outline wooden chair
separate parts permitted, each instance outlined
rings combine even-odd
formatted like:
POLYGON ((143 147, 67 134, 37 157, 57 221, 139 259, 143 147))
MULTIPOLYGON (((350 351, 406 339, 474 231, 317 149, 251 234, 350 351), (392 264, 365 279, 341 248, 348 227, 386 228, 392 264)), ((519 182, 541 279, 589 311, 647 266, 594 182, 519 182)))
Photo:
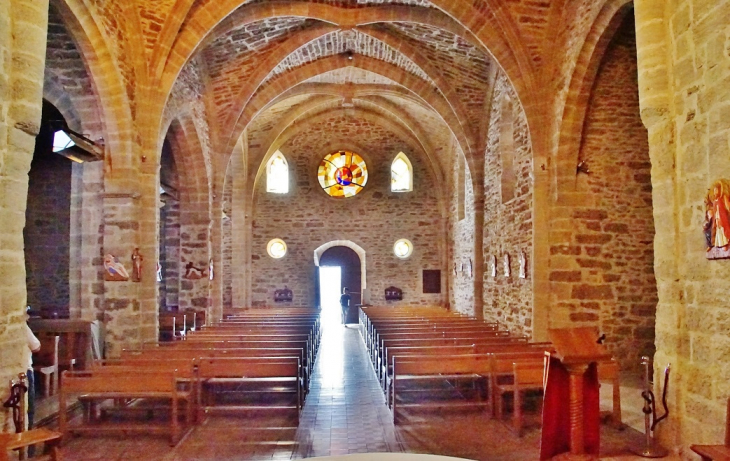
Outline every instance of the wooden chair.
POLYGON ((725 441, 724 445, 691 445, 691 450, 700 455, 703 461, 718 460, 726 460, 730 459, 730 398, 728 398, 726 415, 725 441))
POLYGON ((33 368, 36 372, 42 374, 44 378, 44 396, 48 397, 58 392, 59 372, 59 355, 58 353, 60 336, 51 334, 41 334, 38 338, 41 344, 40 351, 34 353, 33 368))
POLYGON ((512 427, 516 434, 521 438, 523 425, 522 405, 522 401, 523 392, 530 391, 543 391, 544 363, 542 358, 533 358, 517 359, 512 364, 512 376, 511 382, 502 383, 495 380, 493 387, 497 416, 500 420, 503 413, 503 401, 502 396, 506 393, 512 393, 513 406, 512 427))
POLYGON ((6 433, 0 434, 0 461, 9 461, 8 451, 22 449, 40 443, 44 443, 44 453, 45 459, 49 459, 53 461, 60 461, 62 458, 58 448, 61 438, 61 433, 42 428, 34 429, 19 433, 6 433))

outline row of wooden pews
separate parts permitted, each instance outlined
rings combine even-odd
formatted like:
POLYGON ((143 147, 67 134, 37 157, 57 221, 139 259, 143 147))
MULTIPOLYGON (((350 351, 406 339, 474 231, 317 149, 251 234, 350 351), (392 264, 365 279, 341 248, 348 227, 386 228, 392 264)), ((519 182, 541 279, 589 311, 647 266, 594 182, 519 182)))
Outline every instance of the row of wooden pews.
POLYGON ((175 445, 185 433, 208 414, 238 412, 253 410, 294 410, 297 421, 309 387, 309 380, 321 333, 318 311, 307 309, 239 309, 229 314, 220 322, 187 332, 183 340, 165 342, 135 350, 123 350, 120 357, 94 362, 88 371, 64 373, 61 388, 60 426, 62 433, 76 432, 133 431, 170 433, 170 444, 175 445), (84 405, 83 425, 70 427, 65 416, 66 396, 74 393, 84 405), (115 422, 117 415, 142 415, 130 423, 115 422))
MULTIPOLYGON (((365 307, 360 309, 360 326, 362 335, 396 423, 400 422, 403 409, 456 407, 483 408, 498 418, 502 418, 506 404, 510 403, 513 409, 511 424, 517 434, 521 434, 523 425, 522 406, 525 393, 541 394, 543 387, 543 374, 546 352, 552 352, 551 343, 530 343, 526 337, 512 335, 497 324, 485 322, 450 312, 438 307, 389 308, 365 307)), ((601 367, 607 378, 613 380, 617 389, 618 373, 617 364, 601 367)), ((620 422, 620 400, 614 402, 614 411, 620 422)))

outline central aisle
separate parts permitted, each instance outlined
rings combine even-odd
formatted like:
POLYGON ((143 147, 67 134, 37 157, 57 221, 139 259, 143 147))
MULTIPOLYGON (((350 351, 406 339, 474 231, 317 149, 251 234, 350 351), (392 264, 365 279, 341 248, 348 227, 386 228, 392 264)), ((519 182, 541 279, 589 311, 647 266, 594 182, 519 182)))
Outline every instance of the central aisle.
POLYGON ((384 402, 383 393, 373 371, 367 352, 356 325, 342 326, 337 315, 329 316, 323 315, 323 333, 311 383, 311 388, 304 407, 296 437, 298 444, 294 457, 307 457, 372 452, 400 452, 405 451, 396 439, 391 414, 384 402))

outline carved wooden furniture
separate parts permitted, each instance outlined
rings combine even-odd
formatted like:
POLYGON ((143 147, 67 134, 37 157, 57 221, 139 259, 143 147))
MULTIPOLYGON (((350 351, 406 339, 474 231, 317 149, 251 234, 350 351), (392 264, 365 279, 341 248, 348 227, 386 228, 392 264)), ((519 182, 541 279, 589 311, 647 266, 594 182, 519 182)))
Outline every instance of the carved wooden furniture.
POLYGON ((86 365, 92 358, 92 343, 91 322, 80 320, 58 319, 30 319, 28 323, 32 331, 38 336, 46 333, 60 336, 58 353, 59 359, 59 367, 61 370, 68 369, 85 369, 86 365))
POLYGON ((726 416, 725 440, 724 445, 691 445, 690 449, 702 457, 702 461, 719 460, 725 460, 730 459, 730 398, 728 398, 726 416))
POLYGON ((598 342, 599 334, 595 328, 553 329, 548 331, 556 352, 547 355, 549 361, 546 381, 543 416, 542 438, 540 459, 550 459, 560 454, 568 452, 572 455, 593 455, 598 456, 600 443, 600 417, 599 386, 597 366, 599 362, 607 362, 611 360, 611 354, 598 342))

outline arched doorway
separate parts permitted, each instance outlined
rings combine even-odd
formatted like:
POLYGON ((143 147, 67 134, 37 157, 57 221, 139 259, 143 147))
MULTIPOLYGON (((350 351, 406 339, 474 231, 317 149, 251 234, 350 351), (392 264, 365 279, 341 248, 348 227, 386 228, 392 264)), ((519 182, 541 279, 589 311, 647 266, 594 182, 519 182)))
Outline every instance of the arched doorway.
MULTIPOLYGON (((361 263, 360 256, 352 249, 346 246, 334 246, 324 251, 319 258, 320 276, 320 283, 324 285, 338 284, 335 278, 327 279, 324 271, 328 268, 339 268, 339 286, 329 288, 336 288, 337 292, 341 293, 343 287, 349 288, 351 297, 351 308, 345 323, 357 323, 358 319, 357 310, 354 306, 362 303, 362 282, 361 263)), ((324 306, 327 301, 321 298, 327 294, 327 290, 320 290, 320 298, 319 302, 320 306, 324 306)))

